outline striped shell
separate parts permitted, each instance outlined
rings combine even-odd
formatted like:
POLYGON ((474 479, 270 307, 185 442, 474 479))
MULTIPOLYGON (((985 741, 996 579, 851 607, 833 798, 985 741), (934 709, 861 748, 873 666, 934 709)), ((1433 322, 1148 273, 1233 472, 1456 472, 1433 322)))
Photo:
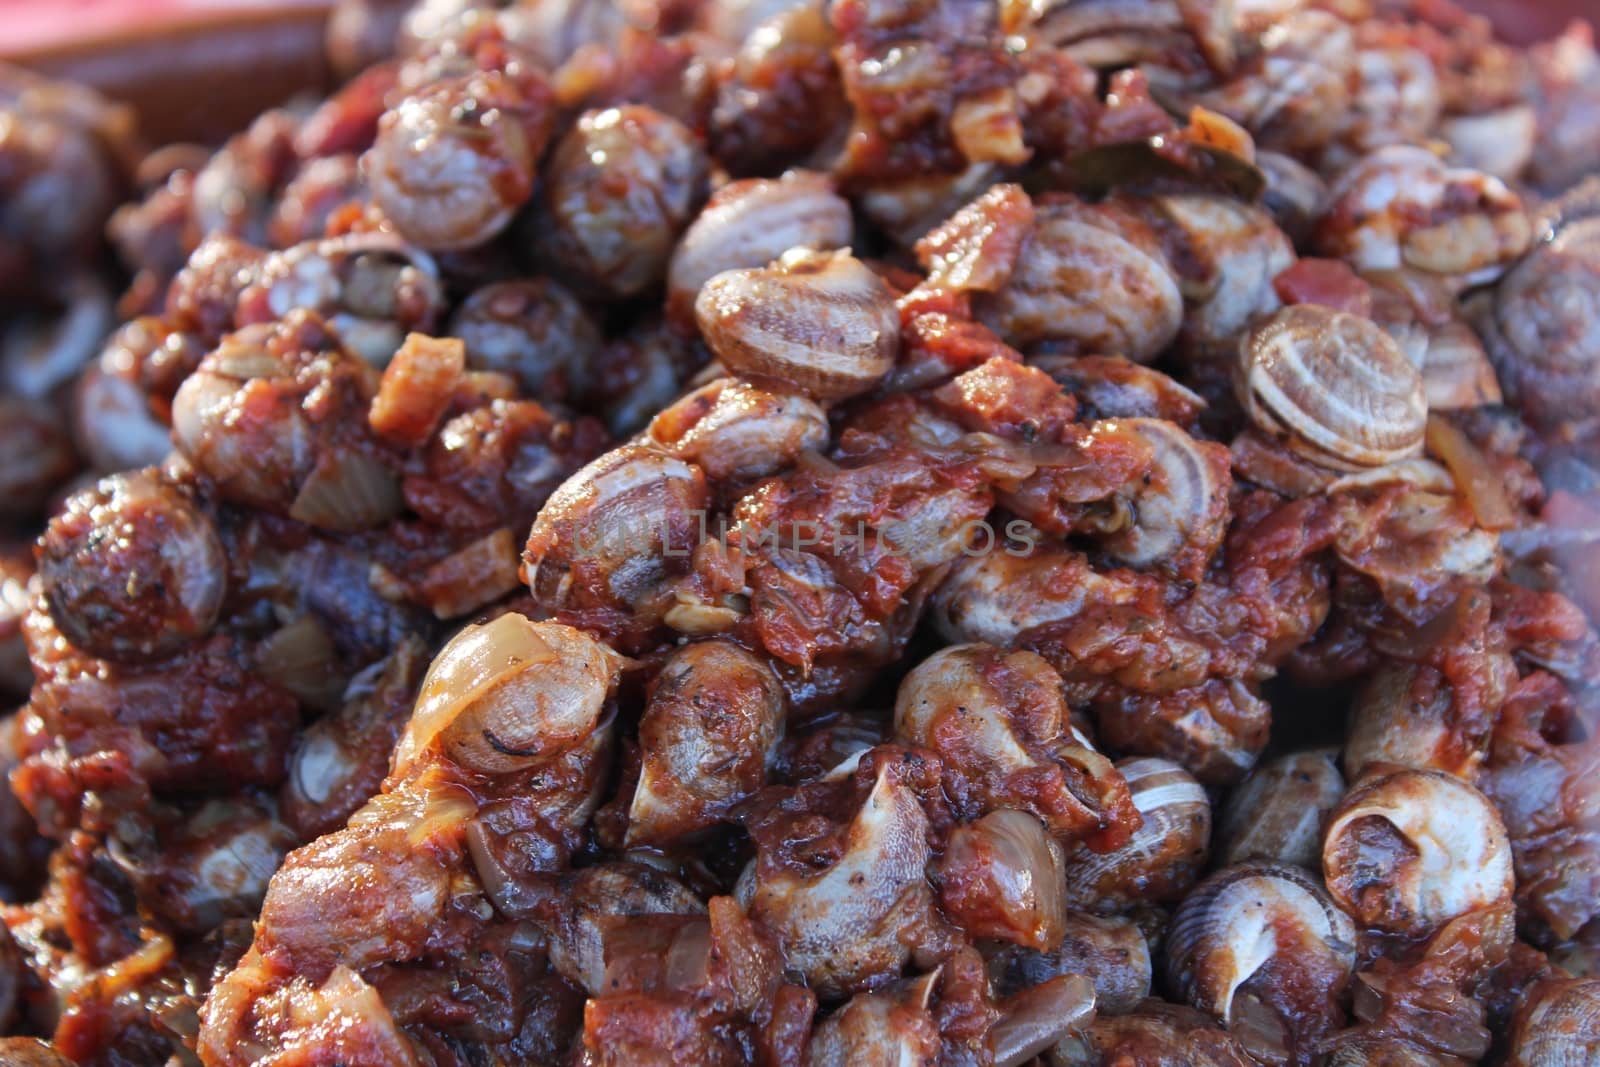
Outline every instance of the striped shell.
POLYGON ((1176 911, 1166 942, 1169 982, 1182 1000, 1226 1023, 1231 1021, 1236 995, 1242 985, 1277 956, 1282 966, 1342 981, 1354 969, 1356 929, 1348 916, 1337 907, 1314 877, 1298 867, 1275 864, 1246 864, 1220 869, 1192 892, 1176 911), (1296 935, 1290 943, 1279 942, 1291 930, 1296 935))
POLYGON ((899 320, 892 292, 871 270, 844 250, 827 253, 792 248, 772 267, 726 271, 706 282, 695 302, 696 318, 706 343, 731 373, 787 383, 822 401, 845 399, 871 390, 891 368, 899 345, 899 320))
POLYGON ((1141 418, 1124 421, 1152 447, 1153 459, 1150 475, 1140 483, 1130 500, 1133 519, 1128 527, 1101 541, 1108 554, 1136 568, 1177 559, 1192 542, 1203 553, 1194 563, 1201 570, 1221 537, 1227 517, 1227 498, 1231 485, 1228 454, 1217 445, 1202 445, 1183 429, 1166 420, 1141 418))
POLYGON ((1589 1067, 1600 1062, 1600 978, 1572 979, 1548 978, 1527 989, 1513 1017, 1507 1067, 1589 1067))
POLYGON ((1067 197, 1036 203, 1036 217, 1008 283, 996 293, 984 295, 974 303, 981 320, 1009 343, 1023 348, 1042 341, 1060 342, 1079 352, 1097 352, 1121 355, 1138 362, 1149 362, 1176 337, 1182 323, 1183 301, 1177 280, 1150 226, 1130 210, 1111 202, 1090 205, 1067 197))
POLYGON ((697 543, 700 516, 709 503, 709 490, 704 472, 696 465, 649 447, 626 445, 601 456, 573 475, 553 493, 535 519, 524 552, 524 573, 531 592, 541 605, 552 612, 602 600, 637 607, 653 594, 671 566, 685 558, 697 543))
POLYGON ((818 250, 848 247, 853 239, 853 223, 849 204, 834 192, 831 181, 823 175, 806 171, 793 171, 776 180, 754 179, 732 182, 720 189, 686 231, 672 257, 668 272, 668 303, 670 314, 692 318, 695 299, 706 282, 722 271, 766 266, 794 247, 818 250))
POLYGON ((1234 384, 1238 397, 1257 428, 1284 439, 1289 449, 1319 465, 1338 470, 1356 470, 1383 465, 1420 453, 1428 413, 1421 376, 1390 336, 1370 320, 1319 305, 1296 305, 1284 308, 1244 335, 1234 384))
POLYGON ((1500 814, 1476 788, 1438 771, 1406 770, 1371 778, 1357 785, 1334 811, 1323 842, 1323 868, 1329 890, 1339 903, 1366 926, 1417 937, 1464 913, 1509 900, 1513 889, 1512 855, 1500 814))
POLYGON ((737 379, 719 378, 679 399, 654 417, 645 432, 649 442, 663 451, 696 464, 714 481, 746 480, 776 473, 806 450, 821 451, 827 444, 830 429, 826 413, 816 402, 802 395, 773 392, 737 379))
POLYGON ((1088 911, 1118 912, 1142 905, 1171 903, 1183 897, 1194 884, 1207 861, 1211 826, 1210 804, 1204 788, 1186 770, 1171 761, 1155 758, 1132 758, 1116 764, 1144 821, 1126 844, 1110 852, 1097 853, 1079 845, 1067 857, 1066 894, 1068 906, 1088 911))
POLYGON ((1132 1010, 1150 994, 1152 981, 1151 951, 1144 932, 1134 920, 1123 916, 1099 916, 1071 910, 1066 914, 1064 933, 1058 946, 1044 953, 1015 945, 998 946, 985 954, 987 969, 995 995, 1003 998, 1059 975, 1087 975, 1094 984, 1097 1006, 1102 1013, 1124 1013, 1132 1010))
POLYGON ((1219 830, 1219 859, 1226 865, 1251 859, 1291 864, 1313 869, 1320 863, 1323 822, 1345 794, 1345 782, 1337 767, 1337 750, 1326 749, 1283 756, 1256 769, 1234 792, 1224 807, 1219 830))
POLYGON ((1552 239, 1539 245, 1507 274, 1493 294, 1473 301, 1475 325, 1484 339, 1509 399, 1531 421, 1545 425, 1592 417, 1600 403, 1600 203, 1588 203, 1589 197, 1600 202, 1600 183, 1589 182, 1564 199, 1552 239))
POLYGON ((1348 119, 1348 108, 1355 63, 1356 43, 1351 25, 1323 10, 1293 10, 1261 37, 1262 53, 1241 74, 1198 96, 1194 101, 1245 126, 1258 145, 1296 155, 1310 154, 1333 138, 1348 119))

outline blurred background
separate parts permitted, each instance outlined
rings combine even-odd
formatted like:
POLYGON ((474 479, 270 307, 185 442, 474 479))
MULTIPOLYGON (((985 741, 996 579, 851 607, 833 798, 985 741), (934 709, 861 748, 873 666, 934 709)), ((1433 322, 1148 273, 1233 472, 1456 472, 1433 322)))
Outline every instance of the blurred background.
MULTIPOLYGON (((325 48, 329 18, 352 25, 384 24, 386 11, 396 19, 406 0, 136 0, 0 0, 0 57, 53 76, 84 82, 137 106, 142 130, 154 141, 219 138, 245 125, 256 113, 302 90, 326 90, 338 77, 341 57, 325 48)), ((1556 36, 1573 18, 1600 18, 1600 0, 1459 0, 1462 6, 1489 16, 1503 37, 1520 44, 1556 36)))

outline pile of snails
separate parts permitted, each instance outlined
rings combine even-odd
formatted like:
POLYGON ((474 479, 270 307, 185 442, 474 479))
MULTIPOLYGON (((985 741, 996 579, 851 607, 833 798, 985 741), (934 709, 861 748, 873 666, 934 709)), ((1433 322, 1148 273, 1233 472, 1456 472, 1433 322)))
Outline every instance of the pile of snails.
POLYGON ((329 27, 341 87, 267 112, 219 146, 138 151, 124 112, 92 95, 0 71, 0 699, 0 947, 0 1063, 49 1067, 368 1065, 1150 1067, 1564 1067, 1600 1060, 1600 139, 1600 57, 1587 27, 1523 50, 1448 0, 1288 4, 818 0, 344 0, 329 27), (42 211, 50 189, 72 190, 75 210, 42 211))

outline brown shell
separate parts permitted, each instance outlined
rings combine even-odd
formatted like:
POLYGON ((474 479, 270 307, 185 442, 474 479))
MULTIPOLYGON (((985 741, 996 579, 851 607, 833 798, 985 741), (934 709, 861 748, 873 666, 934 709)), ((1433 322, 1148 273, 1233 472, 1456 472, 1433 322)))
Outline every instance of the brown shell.
POLYGON ((1035 221, 1007 285, 974 301, 980 319, 1010 344, 1023 348, 1042 342, 1059 342, 1075 351, 1119 354, 1138 362, 1149 362, 1175 338, 1182 324, 1183 302, 1178 282, 1153 229, 1130 207, 1113 199, 1092 205, 1069 197, 1049 197, 1036 202, 1035 221))
POLYGON ((797 394, 773 392, 737 379, 719 378, 689 393, 655 415, 644 433, 649 442, 667 453, 698 465, 714 481, 738 481, 774 474, 806 450, 820 451, 828 444, 829 426, 826 412, 812 399, 797 394))
POLYGON ((701 289, 695 303, 696 318, 706 342, 728 370, 736 374, 774 380, 792 385, 823 401, 843 399, 871 390, 892 366, 899 344, 899 320, 891 290, 869 269, 846 251, 823 253, 794 248, 772 267, 726 271, 709 280, 701 289))
POLYGON ((1108 553, 1130 566, 1141 567, 1169 560, 1175 569, 1201 571, 1208 560, 1209 552, 1220 540, 1227 517, 1227 495, 1232 483, 1228 475, 1228 456, 1219 446, 1200 443, 1171 421, 1140 418, 1125 421, 1151 446, 1154 457, 1151 473, 1131 497, 1133 520, 1127 527, 1101 542, 1108 553), (1178 566, 1183 555, 1199 555, 1192 568, 1178 566), (1200 552, 1184 553, 1192 545, 1200 552))

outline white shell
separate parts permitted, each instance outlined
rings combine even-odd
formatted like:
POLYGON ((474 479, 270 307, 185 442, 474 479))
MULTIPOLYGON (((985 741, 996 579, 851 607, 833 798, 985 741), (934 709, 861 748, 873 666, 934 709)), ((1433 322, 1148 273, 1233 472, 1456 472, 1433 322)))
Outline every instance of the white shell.
POLYGON ((1252 420, 1263 431, 1283 438, 1290 449, 1315 463, 1335 470, 1354 470, 1387 464, 1421 452, 1428 411, 1421 376, 1390 336, 1370 320, 1317 305, 1296 305, 1284 308, 1243 337, 1235 389, 1252 420))
POLYGON ((1323 863, 1329 890, 1342 906, 1369 926, 1396 933, 1421 935, 1462 914, 1511 899, 1513 880, 1511 848, 1500 816, 1483 794, 1463 781, 1438 771, 1406 770, 1375 777, 1357 785, 1334 812, 1324 838, 1323 863), (1384 822, 1415 855, 1386 870, 1385 893, 1375 896, 1371 882, 1371 845, 1355 838, 1360 825, 1371 820, 1384 822))
POLYGON ((1582 204, 1572 220, 1562 222, 1551 240, 1539 245, 1507 274, 1491 295, 1474 304, 1480 311, 1473 322, 1483 336, 1508 397, 1530 421, 1545 424, 1592 418, 1600 401, 1600 216, 1582 217, 1582 204))
POLYGON ((1226 865, 1251 859, 1291 864, 1312 869, 1320 863, 1323 822, 1342 798, 1346 787, 1337 765, 1337 750, 1328 749, 1285 755, 1257 768, 1235 791, 1224 806, 1219 829, 1219 859, 1226 865))

